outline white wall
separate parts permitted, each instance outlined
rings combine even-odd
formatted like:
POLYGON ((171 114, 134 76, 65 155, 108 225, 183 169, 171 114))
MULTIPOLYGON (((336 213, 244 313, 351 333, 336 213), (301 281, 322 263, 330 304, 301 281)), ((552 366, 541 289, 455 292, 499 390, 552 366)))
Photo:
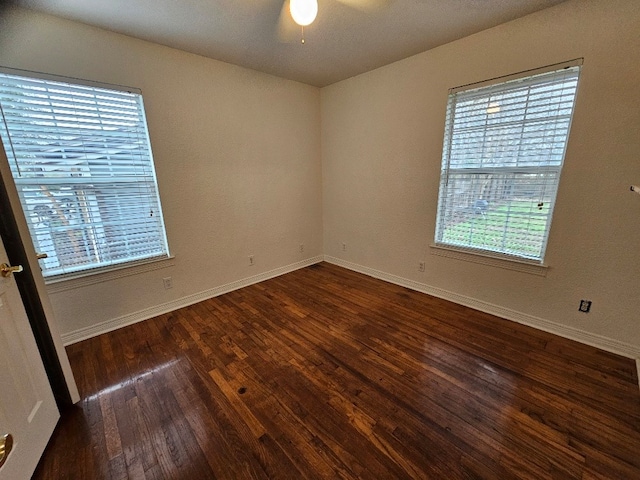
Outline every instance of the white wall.
POLYGON ((322 121, 324 253, 334 261, 530 323, 602 345, 612 338, 613 350, 640 353, 640 197, 628 191, 629 185, 640 181, 640 3, 636 0, 572 1, 477 34, 322 89, 322 121), (575 113, 546 256, 549 268, 545 277, 434 255, 428 245, 433 242, 446 102, 449 88, 576 58, 584 57, 575 113), (578 313, 579 299, 593 300, 591 314, 578 313), (426 261, 426 272, 418 272, 418 262, 426 261))
MULTIPOLYGON (((75 339, 127 321, 139 319, 229 287, 233 283, 309 263, 322 252, 320 133, 320 94, 319 89, 76 23, 24 10, 12 10, 3 17, 0 26, 0 65, 142 88, 169 243, 174 260, 162 264, 163 268, 70 289, 79 282, 49 286, 49 294, 64 338, 75 339), (165 291, 161 278, 171 276, 174 288, 165 291), (255 255, 255 266, 248 265, 248 255, 255 255)), ((91 279, 108 279, 108 274, 91 279)))

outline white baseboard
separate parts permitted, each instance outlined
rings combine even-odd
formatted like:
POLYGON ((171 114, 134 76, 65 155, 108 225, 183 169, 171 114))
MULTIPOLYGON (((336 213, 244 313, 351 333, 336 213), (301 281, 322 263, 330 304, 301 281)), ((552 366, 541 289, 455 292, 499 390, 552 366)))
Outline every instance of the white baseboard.
POLYGON ((592 346, 600 349, 636 360, 640 375, 640 347, 629 344, 613 339, 581 330, 503 307, 408 279, 350 262, 334 257, 325 255, 324 260, 329 263, 337 265, 360 273, 440 298, 509 320, 592 346))
POLYGON ((229 292, 285 274, 323 261, 323 256, 321 255, 298 262, 237 281, 162 304, 97 324, 67 333, 62 335, 62 340, 65 346, 129 325, 155 317, 229 292))
POLYGON ((84 328, 63 334, 62 339, 65 346, 145 320, 272 278, 324 261, 398 285, 460 304, 487 313, 592 346, 636 360, 638 370, 640 374, 640 347, 557 323, 510 309, 401 277, 330 256, 321 255, 201 292, 84 328))

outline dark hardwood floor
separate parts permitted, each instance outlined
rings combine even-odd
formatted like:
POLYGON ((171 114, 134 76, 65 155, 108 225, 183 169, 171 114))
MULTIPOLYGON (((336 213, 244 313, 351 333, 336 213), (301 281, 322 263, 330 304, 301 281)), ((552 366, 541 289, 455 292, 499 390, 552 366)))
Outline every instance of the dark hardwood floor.
POLYGON ((356 273, 322 263, 70 346, 68 350, 83 401, 64 414, 33 478, 40 479, 316 479, 560 479, 640 479, 640 393, 634 361, 356 273))

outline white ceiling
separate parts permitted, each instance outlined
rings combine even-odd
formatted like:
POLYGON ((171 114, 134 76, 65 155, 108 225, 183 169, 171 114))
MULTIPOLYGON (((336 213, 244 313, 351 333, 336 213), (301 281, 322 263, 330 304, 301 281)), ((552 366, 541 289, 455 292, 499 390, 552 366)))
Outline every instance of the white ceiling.
POLYGON ((18 5, 216 59, 320 87, 348 78, 505 22, 560 3, 565 0, 318 0, 319 12, 316 21, 305 29, 306 44, 300 43, 300 28, 295 26, 288 15, 284 15, 284 23, 278 24, 284 0, 14 0, 18 5))

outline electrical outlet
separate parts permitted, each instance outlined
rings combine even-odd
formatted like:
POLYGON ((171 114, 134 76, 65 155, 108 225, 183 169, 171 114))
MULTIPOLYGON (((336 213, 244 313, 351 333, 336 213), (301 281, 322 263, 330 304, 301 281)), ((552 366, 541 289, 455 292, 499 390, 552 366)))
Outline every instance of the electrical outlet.
POLYGON ((418 268, 419 272, 424 272, 425 270, 425 262, 423 261, 422 260, 419 264, 418 268))
POLYGON ((254 257, 255 256, 251 255, 248 257, 249 261, 249 266, 253 266, 254 264, 254 257))
POLYGON ((299 247, 300 253, 304 253, 304 244, 300 244, 299 247))
POLYGON ((580 302, 579 311, 581 312, 588 313, 590 310, 592 303, 592 301, 588 300, 581 300, 580 302))
POLYGON ((346 243, 342 243, 342 251, 346 251, 346 243))
POLYGON ((164 278, 163 279, 163 284, 165 289, 171 289, 172 287, 172 277, 166 277, 164 278))

